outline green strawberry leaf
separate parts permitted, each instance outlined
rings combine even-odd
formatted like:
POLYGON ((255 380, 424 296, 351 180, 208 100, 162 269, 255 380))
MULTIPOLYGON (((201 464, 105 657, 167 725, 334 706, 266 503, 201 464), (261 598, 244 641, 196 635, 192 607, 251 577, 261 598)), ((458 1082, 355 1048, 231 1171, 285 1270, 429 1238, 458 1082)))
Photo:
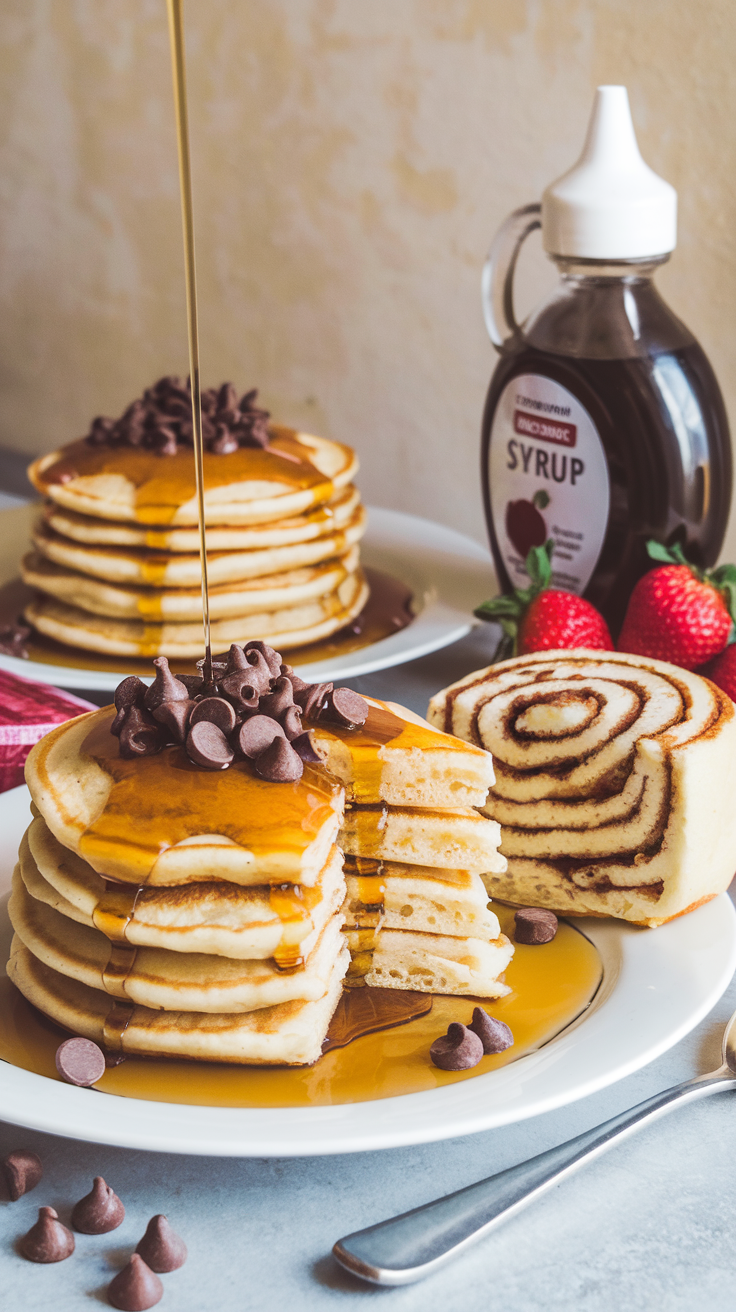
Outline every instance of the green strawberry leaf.
MULTIPOLYGON (((649 540, 647 543, 647 552, 651 559, 664 563, 688 563, 683 559, 679 559, 674 550, 669 548, 655 540, 649 540)), ((681 548, 677 544, 681 557, 682 555, 681 548)))
POLYGON ((503 617, 518 618, 522 609, 519 601, 515 595, 504 594, 483 603, 474 610, 474 615, 481 620, 500 622, 503 617))
POLYGON ((725 582, 721 584, 720 589, 726 603, 727 609, 733 623, 736 623, 736 579, 729 578, 725 582))

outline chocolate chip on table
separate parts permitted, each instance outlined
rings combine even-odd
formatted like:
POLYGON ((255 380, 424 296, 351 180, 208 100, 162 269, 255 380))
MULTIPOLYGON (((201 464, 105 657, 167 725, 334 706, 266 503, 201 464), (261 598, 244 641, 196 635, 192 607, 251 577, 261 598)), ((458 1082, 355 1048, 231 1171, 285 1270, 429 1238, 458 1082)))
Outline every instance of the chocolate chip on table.
POLYGON ((558 919, 554 912, 546 909, 529 907, 517 910, 514 917, 515 923, 514 937, 517 943, 528 945, 540 945, 551 941, 555 937, 558 927, 558 919))
POLYGON ((227 768, 234 760, 234 752, 221 729, 212 722, 204 720, 192 725, 186 741, 186 751, 192 761, 206 769, 219 770, 227 768))
POLYGON ((349 688, 342 687, 334 689, 327 697, 322 713, 325 719, 332 720, 347 727, 356 727, 364 724, 367 718, 369 709, 368 705, 364 698, 349 688))
POLYGON ((110 1304, 123 1312, 144 1312, 158 1303, 163 1296, 164 1286, 160 1279, 149 1267, 138 1253, 133 1253, 128 1263, 113 1279, 107 1289, 107 1296, 110 1304))
POLYGON ((446 1071, 459 1071, 472 1068, 477 1065, 484 1055, 483 1043, 479 1036, 470 1029, 459 1023, 450 1023, 446 1035, 440 1037, 433 1042, 430 1048, 430 1056, 434 1065, 446 1071))
POLYGON ((105 1057, 100 1047, 91 1040, 80 1037, 74 1037, 66 1040, 57 1048, 55 1060, 58 1073, 66 1082, 80 1087, 92 1087, 102 1076, 106 1068, 105 1057))
POLYGON ((22 1255, 32 1262, 47 1264, 64 1260, 74 1252, 75 1246, 74 1237, 70 1230, 59 1221, 57 1212, 52 1207, 44 1206, 39 1209, 38 1220, 20 1240, 19 1247, 22 1255))
POLYGON ((284 731, 277 721, 266 715, 257 714, 245 720, 240 727, 238 734, 238 745, 243 755, 251 759, 259 757, 275 740, 284 738, 284 731))
POLYGON ((296 737, 290 740, 290 744, 304 762, 313 763, 323 763, 323 759, 316 751, 314 747, 312 737, 310 731, 304 731, 296 737))
POLYGON ((117 1228, 122 1222, 125 1216, 125 1209, 121 1200, 101 1176, 94 1178, 92 1190, 74 1206, 71 1216, 72 1227, 79 1232, 87 1234, 100 1234, 107 1233, 117 1228))
POLYGON ((167 729, 171 737, 177 743, 184 743, 193 709, 198 704, 191 700, 164 701, 153 710, 154 719, 167 729))
POLYGON ((502 1052, 514 1044, 513 1034, 509 1026, 503 1022, 490 1016, 483 1008, 476 1007, 473 1012, 472 1020, 468 1028, 479 1037, 483 1045, 484 1054, 488 1055, 502 1052))
POLYGON ((151 1270, 158 1273, 166 1273, 177 1269, 183 1265, 187 1257, 187 1248, 183 1240, 171 1227, 165 1215, 160 1214, 151 1218, 144 1235, 138 1244, 135 1251, 140 1255, 151 1270))
POLYGON ((170 672, 168 660, 165 656, 154 657, 153 664, 156 669, 156 677, 154 683, 147 688, 143 701, 144 708, 151 711, 157 706, 164 702, 189 700, 189 694, 185 686, 170 672))
POLYGON ((303 761, 284 736, 275 738, 270 746, 265 749, 254 761, 254 767, 257 774, 265 780, 272 782, 295 782, 301 778, 303 773, 303 761))
POLYGON ((234 729, 236 722, 235 712, 231 703, 225 699, 217 696, 203 697, 194 707, 191 714, 190 725, 203 721, 207 721, 217 725, 226 736, 234 729))
MULTIPOLYGON (((125 760, 157 754, 163 746, 165 734, 149 712, 133 705, 118 713, 116 720, 122 715, 123 721, 119 731, 119 748, 120 754, 125 760)), ((110 728, 114 729, 115 720, 110 728)))
POLYGON ((37 1154, 29 1150, 16 1150, 5 1157, 2 1163, 2 1170, 5 1180, 10 1201, 16 1201, 37 1186, 43 1175, 43 1169, 41 1161, 37 1154))

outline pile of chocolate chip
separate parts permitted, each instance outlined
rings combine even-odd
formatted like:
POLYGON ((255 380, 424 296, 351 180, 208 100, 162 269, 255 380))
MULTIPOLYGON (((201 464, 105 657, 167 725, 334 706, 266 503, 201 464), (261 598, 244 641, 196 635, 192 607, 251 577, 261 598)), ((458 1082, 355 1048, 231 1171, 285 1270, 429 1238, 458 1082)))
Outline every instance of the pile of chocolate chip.
POLYGON ((156 680, 148 687, 136 676, 129 676, 117 686, 114 699, 117 712, 110 731, 119 738, 120 755, 126 759, 154 755, 171 743, 183 745, 191 761, 205 770, 223 770, 240 757, 252 760, 257 775, 270 782, 293 782, 302 777, 304 762, 320 762, 305 721, 327 721, 350 729, 365 723, 369 707, 363 698, 348 688, 335 688, 331 682, 309 684, 300 679, 273 648, 259 640, 231 645, 226 661, 212 661, 212 678, 208 683, 203 675, 173 675, 166 657, 155 657, 156 680))
MULTIPOLYGON (((193 446, 192 403, 189 378, 185 381, 175 376, 162 378, 129 405, 118 420, 99 416, 94 419, 86 440, 93 445, 138 446, 153 450, 161 455, 174 455, 180 446, 193 446)), ((257 388, 239 398, 233 383, 225 382, 218 388, 205 389, 201 394, 203 440, 207 449, 216 454, 229 454, 241 447, 267 447, 269 440, 268 426, 269 412, 256 407, 257 388)))

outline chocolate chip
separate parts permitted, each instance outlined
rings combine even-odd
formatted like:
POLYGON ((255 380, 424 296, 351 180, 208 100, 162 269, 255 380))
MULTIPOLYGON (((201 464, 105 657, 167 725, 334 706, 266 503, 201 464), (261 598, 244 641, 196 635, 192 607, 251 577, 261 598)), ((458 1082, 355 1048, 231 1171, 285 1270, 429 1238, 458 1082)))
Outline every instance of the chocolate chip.
POLYGON ((183 1240, 171 1227, 165 1215, 160 1214, 151 1218, 144 1235, 138 1244, 135 1251, 140 1255, 151 1270, 160 1273, 170 1272, 182 1266, 187 1259, 187 1248, 183 1240))
POLYGON ((300 757, 283 736, 275 739, 270 746, 258 756, 254 763, 255 772, 263 779, 273 782, 294 782, 300 779, 303 773, 303 763, 300 757))
POLYGON ((169 732, 174 741, 178 743, 183 743, 186 737, 187 729, 193 709, 197 703, 191 700, 178 700, 173 702, 167 701, 163 702, 153 710, 154 719, 163 725, 169 732))
POLYGON ((301 709, 294 704, 289 705, 281 717, 281 722, 285 735, 288 740, 292 740, 301 735, 303 727, 302 724, 301 709))
POLYGON ((216 424, 216 435, 209 445, 209 450, 215 454, 219 454, 223 455, 232 453, 238 449, 239 445, 236 435, 223 423, 216 424))
POLYGON ((285 711, 294 704, 294 697, 291 682, 284 676, 280 676, 274 680, 270 693, 260 696, 259 705, 259 713, 271 716, 280 720, 285 711))
POLYGON ((201 675, 176 674, 175 678, 184 685, 187 691, 189 698, 193 699, 203 691, 204 681, 201 675))
POLYGON ((333 685, 330 681, 325 683, 311 684, 304 689, 298 691, 295 695, 295 700, 301 707, 305 718, 315 718, 324 705, 328 696, 333 691, 333 685))
POLYGON ((247 670, 250 668, 248 663, 242 646, 234 642, 230 647, 227 658, 227 666, 226 673, 230 674, 243 669, 247 670))
POLYGON ((34 1188, 40 1181, 43 1175, 43 1169, 41 1161, 37 1154, 29 1150, 16 1150, 8 1155, 2 1162, 2 1170, 5 1178, 8 1194, 11 1201, 16 1201, 34 1188))
POLYGON ((72 1226, 79 1232, 87 1234, 100 1234, 107 1233, 117 1228, 122 1222, 125 1216, 124 1204, 108 1184, 99 1176, 94 1178, 92 1190, 77 1203, 73 1209, 71 1216, 72 1226))
POLYGON ((55 1059, 57 1070, 62 1079, 71 1084, 81 1087, 89 1087, 95 1084, 105 1072, 105 1056, 96 1043, 86 1038, 76 1037, 66 1040, 57 1048, 55 1059))
POLYGON ((239 729, 238 738, 238 745, 244 756, 254 759, 260 756, 275 740, 284 738, 284 731, 276 720, 264 715, 257 714, 245 720, 239 729))
POLYGON ((153 755, 160 751, 164 743, 164 734, 150 713, 135 706, 131 706, 120 712, 124 717, 119 731, 120 755, 126 759, 153 755))
POLYGON ((206 769, 220 770, 230 765, 234 758, 234 753, 221 729, 212 722, 204 720, 193 725, 189 732, 186 743, 186 751, 192 761, 206 769))
POLYGON ((67 1258, 74 1252, 75 1246, 74 1237, 70 1230, 59 1221, 57 1212, 52 1207, 44 1206, 39 1209, 38 1220, 20 1240, 19 1247, 22 1255, 32 1262, 45 1264, 58 1262, 67 1258))
POLYGON ((254 710, 258 709, 260 693, 255 685, 250 668, 246 670, 238 670, 222 678, 219 682, 220 691, 233 705, 237 711, 254 710))
POLYGON ((262 655, 270 671, 271 677, 275 678, 279 677, 281 670, 281 658, 280 654, 267 644, 259 640, 252 640, 244 643, 244 651, 247 657, 249 652, 257 652, 262 655))
POLYGON ((554 912, 546 909, 529 907, 517 910, 514 917, 515 923, 514 937, 517 943, 528 945, 539 945, 544 944, 554 939, 558 928, 558 919, 554 912))
POLYGON ((156 677, 154 682, 146 691, 143 702, 145 708, 152 711, 156 707, 164 702, 181 701, 190 699, 186 687, 170 672, 168 660, 165 656, 160 656, 153 659, 153 664, 156 668, 156 677))
POLYGON ((479 1037, 483 1045, 483 1050, 486 1055, 501 1052, 514 1044, 513 1033, 507 1024, 492 1017, 482 1008, 476 1007, 473 1012, 472 1020, 468 1028, 479 1037))
POLYGON ((235 712, 230 702, 220 697, 213 696, 203 698, 196 704, 192 712, 190 722, 191 726, 202 721, 208 721, 218 726, 226 736, 234 729, 236 722, 235 712))
POLYGON ((123 1312, 144 1312, 158 1303, 163 1296, 164 1286, 160 1279, 148 1266, 138 1253, 133 1253, 128 1263, 113 1279, 107 1289, 107 1296, 110 1304, 123 1312))
POLYGON ((280 670, 281 675, 288 678, 295 693, 305 689, 310 686, 296 674, 290 665, 281 663, 280 670))
POLYGON ((315 750, 312 737, 310 731, 305 731, 291 740, 290 744, 304 762, 315 763, 322 763, 323 759, 315 750))
POLYGON ((246 652, 246 660, 251 673, 251 681, 261 695, 269 691, 273 678, 271 666, 261 652, 252 648, 246 652))
POLYGON ((364 698, 349 688, 342 687, 333 690, 327 697, 321 714, 326 719, 332 720, 346 727, 356 727, 365 723, 368 715, 369 707, 364 698))
POLYGON ((479 1036, 470 1029, 459 1023, 450 1023, 446 1035, 440 1037, 433 1042, 430 1049, 430 1056, 434 1065, 446 1071, 461 1071, 476 1066, 484 1055, 483 1043, 479 1036))
POLYGON ((0 652, 7 655, 22 659, 28 659, 29 654, 26 648, 25 644, 32 630, 27 626, 20 623, 12 623, 0 626, 0 652))
POLYGON ((144 697, 147 691, 147 687, 141 679, 136 676, 129 676, 116 686, 114 697, 114 705, 118 711, 131 705, 142 706, 144 697))

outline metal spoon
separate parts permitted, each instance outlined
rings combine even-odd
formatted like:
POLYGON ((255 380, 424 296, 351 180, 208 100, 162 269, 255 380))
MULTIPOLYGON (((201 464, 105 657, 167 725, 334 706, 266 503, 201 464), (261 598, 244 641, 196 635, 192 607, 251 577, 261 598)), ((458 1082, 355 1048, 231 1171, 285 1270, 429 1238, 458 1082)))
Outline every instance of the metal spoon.
POLYGON ((551 1187, 628 1136, 677 1106, 736 1085, 736 1012, 725 1028, 722 1045, 722 1065, 715 1071, 678 1084, 564 1144, 452 1194, 342 1238, 332 1247, 336 1260, 351 1273, 374 1284, 393 1286, 410 1284, 438 1270, 551 1187))

